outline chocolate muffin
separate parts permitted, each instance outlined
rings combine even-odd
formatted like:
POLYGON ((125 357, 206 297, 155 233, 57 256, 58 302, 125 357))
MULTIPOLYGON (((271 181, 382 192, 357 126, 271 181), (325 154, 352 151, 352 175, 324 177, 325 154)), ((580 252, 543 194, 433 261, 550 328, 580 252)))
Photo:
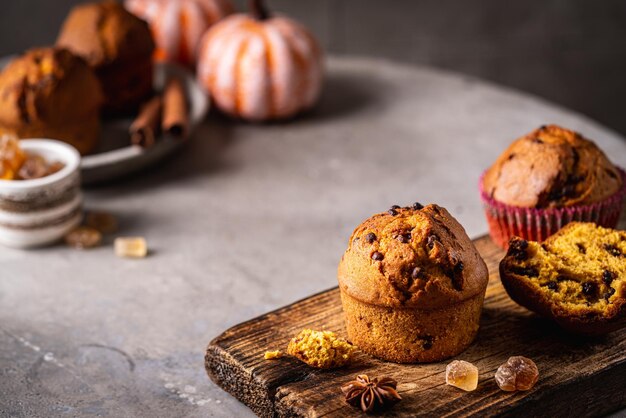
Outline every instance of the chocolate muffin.
POLYGON ((363 351, 381 359, 403 363, 439 361, 460 353, 470 345, 476 335, 488 278, 487 267, 461 225, 443 208, 433 204, 423 207, 417 203, 411 207, 393 207, 387 212, 372 216, 356 228, 350 239, 349 246, 339 264, 338 277, 349 340, 363 351))
POLYGON ((493 199, 509 205, 525 207, 543 208, 590 204, 601 201, 616 193, 622 185, 622 178, 619 171, 595 144, 578 133, 552 124, 540 128, 514 141, 508 148, 486 172, 483 179, 483 188, 493 199))
POLYGON ((73 8, 64 23, 57 40, 57 45, 67 48, 84 58, 94 70, 102 83, 105 94, 105 112, 112 114, 127 113, 137 110, 139 104, 151 94, 153 83, 153 71, 152 56, 155 46, 147 23, 125 10, 123 6, 114 1, 105 1, 97 3, 90 3, 79 5, 73 8))
POLYGON ((61 140, 74 146, 82 155, 90 152, 98 141, 100 125, 99 113, 103 98, 100 82, 91 69, 84 60, 65 49, 55 48, 39 48, 28 51, 15 59, 0 73, 0 134, 5 133, 12 134, 22 138, 48 138, 61 140))

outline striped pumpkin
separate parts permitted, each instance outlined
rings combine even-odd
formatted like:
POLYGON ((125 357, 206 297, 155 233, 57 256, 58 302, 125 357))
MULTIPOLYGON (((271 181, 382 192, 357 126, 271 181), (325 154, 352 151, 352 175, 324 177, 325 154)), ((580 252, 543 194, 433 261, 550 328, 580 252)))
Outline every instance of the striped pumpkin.
POLYGON ((257 121, 287 118, 315 104, 321 90, 323 71, 323 60, 321 51, 315 39, 302 25, 286 17, 250 16, 243 13, 228 17, 212 27, 204 36, 199 47, 197 75, 200 82, 212 96, 215 105, 226 114, 243 119, 257 121))
POLYGON ((155 59, 159 61, 171 61, 180 63, 187 66, 194 66, 196 61, 198 44, 202 36, 209 27, 233 11, 233 7, 230 0, 125 0, 125 6, 130 12, 147 21, 151 28, 156 45, 155 59))

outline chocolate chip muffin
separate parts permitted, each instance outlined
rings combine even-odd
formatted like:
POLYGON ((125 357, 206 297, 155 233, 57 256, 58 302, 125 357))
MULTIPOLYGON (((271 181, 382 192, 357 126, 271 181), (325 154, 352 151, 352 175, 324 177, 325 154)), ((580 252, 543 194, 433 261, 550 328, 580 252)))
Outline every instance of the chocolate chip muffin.
POLYGON ((481 183, 481 194, 492 238, 497 243, 505 247, 512 236, 520 236, 526 239, 542 241, 570 221, 591 221, 607 227, 616 227, 626 190, 623 172, 611 163, 605 154, 590 140, 577 133, 555 125, 542 127, 514 141, 508 148, 484 174, 481 183))
POLYGON ((94 70, 101 81, 105 92, 105 111, 111 114, 128 113, 136 110, 141 102, 145 100, 152 92, 153 67, 152 58, 154 43, 147 23, 125 10, 121 4, 108 0, 97 3, 88 3, 76 6, 70 12, 63 25, 57 40, 57 45, 67 48, 84 58, 94 70))
POLYGON ((567 330, 578 334, 595 335, 603 334, 626 326, 626 232, 600 227, 592 223, 572 222, 549 238, 542 244, 517 237, 512 237, 507 254, 500 264, 500 276, 505 289, 515 302, 552 320, 567 330))
POLYGON ((350 239, 349 246, 339 264, 338 277, 349 340, 365 352, 382 359, 401 363, 434 362, 456 355, 468 347, 476 336, 488 277, 487 268, 462 226, 443 208, 433 204, 423 207, 417 203, 410 207, 393 207, 387 212, 372 216, 356 228, 350 239))
POLYGON ((91 151, 98 142, 100 128, 99 113, 103 98, 100 82, 91 69, 84 60, 65 49, 55 48, 40 48, 30 50, 13 60, 0 74, 0 134, 12 134, 22 138, 46 138, 57 139, 68 143, 78 149, 82 155, 91 151))
POLYGON ((552 124, 540 128, 514 141, 508 148, 486 172, 483 179, 484 190, 493 198, 500 202, 515 206, 540 208, 561 207, 599 202, 616 193, 622 187, 622 178, 619 171, 595 144, 578 133, 552 124))

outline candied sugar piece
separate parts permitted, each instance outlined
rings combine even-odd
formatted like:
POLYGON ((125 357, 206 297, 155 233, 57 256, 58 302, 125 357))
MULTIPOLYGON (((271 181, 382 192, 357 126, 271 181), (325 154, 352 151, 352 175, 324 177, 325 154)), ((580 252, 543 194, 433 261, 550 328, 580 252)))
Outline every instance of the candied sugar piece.
POLYGON ((266 351, 264 355, 264 359, 266 360, 277 359, 282 357, 283 355, 283 353, 279 350, 276 350, 272 351, 266 351))
POLYGON ((20 147, 18 139, 13 136, 5 135, 0 137, 0 179, 15 180, 28 180, 40 178, 53 174, 63 168, 65 164, 58 162, 50 163, 42 156, 24 152, 20 147))
POLYGON ((501 365, 497 370, 495 374, 495 379, 501 390, 508 391, 524 391, 529 390, 534 386, 538 379, 539 373, 537 366, 532 360, 522 356, 514 356, 509 358, 507 362, 501 365))
POLYGON ((27 157, 17 173, 19 179, 24 180, 34 179, 41 178, 48 175, 48 165, 46 161, 42 156, 36 155, 32 155, 28 154, 27 157))
POLYGON ((117 237, 114 242, 114 247, 115 253, 118 257, 139 258, 144 258, 147 254, 147 245, 146 240, 142 237, 117 237))
POLYGON ((317 331, 309 329, 304 329, 295 337, 290 342, 288 346, 287 352, 305 363, 313 367, 325 369, 340 367, 346 365, 351 359, 356 347, 348 342, 338 337, 335 333, 328 331, 317 331))
POLYGON ((108 213, 104 212, 91 211, 86 214, 85 224, 99 231, 104 234, 108 234, 116 232, 118 228, 118 223, 116 218, 112 215, 108 213))
POLYGON ((81 226, 74 229, 68 233, 65 237, 65 242, 70 246, 77 249, 86 249, 95 247, 99 245, 102 240, 102 236, 100 232, 92 228, 88 227, 81 226))
POLYGON ((15 179, 22 180, 28 180, 41 178, 55 173, 61 170, 65 165, 60 162, 49 163, 45 158, 39 155, 26 154, 26 158, 16 174, 15 179))
POLYGON ((461 389, 465 391, 472 391, 476 389, 478 384, 478 369, 476 366, 469 362, 461 360, 455 360, 448 364, 446 368, 446 382, 447 384, 461 389))
POLYGON ((49 164, 47 174, 45 175, 51 175, 63 169, 66 166, 62 162, 56 161, 49 164))

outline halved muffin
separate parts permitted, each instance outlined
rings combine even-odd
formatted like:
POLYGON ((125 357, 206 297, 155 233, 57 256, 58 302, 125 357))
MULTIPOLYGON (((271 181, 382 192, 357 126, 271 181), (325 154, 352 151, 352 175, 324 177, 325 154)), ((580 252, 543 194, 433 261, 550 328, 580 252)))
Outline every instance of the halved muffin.
POLYGON ((626 232, 601 227, 591 223, 572 222, 542 244, 517 237, 511 239, 507 254, 500 264, 500 277, 507 292, 514 301, 527 308, 554 321, 566 330, 576 333, 590 335, 604 334, 626 326, 626 232))

